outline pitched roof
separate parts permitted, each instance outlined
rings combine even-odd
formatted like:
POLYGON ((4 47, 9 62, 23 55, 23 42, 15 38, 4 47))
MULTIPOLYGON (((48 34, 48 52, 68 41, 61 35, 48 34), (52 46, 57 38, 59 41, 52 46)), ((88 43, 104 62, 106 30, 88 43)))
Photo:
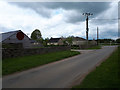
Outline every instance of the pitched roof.
POLYGON ((16 34, 16 33, 21 31, 22 32, 21 30, 16 30, 18 31, 14 31, 3 33, 0 34, 0 39, 1 37, 0 42, 1 42, 13 35, 16 34))
POLYGON ((51 43, 54 43, 59 41, 61 38, 52 38, 48 41, 51 43))
POLYGON ((79 37, 73 37, 73 40, 80 41, 78 40, 82 41, 80 40, 86 40, 86 39, 79 37))

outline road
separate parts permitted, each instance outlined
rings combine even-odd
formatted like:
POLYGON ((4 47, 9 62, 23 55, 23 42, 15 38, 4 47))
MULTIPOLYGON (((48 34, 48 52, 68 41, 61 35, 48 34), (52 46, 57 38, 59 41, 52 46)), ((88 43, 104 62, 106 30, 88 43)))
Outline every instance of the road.
POLYGON ((55 62, 45 65, 35 68, 18 73, 6 76, 3 77, 3 88, 66 88, 70 86, 75 80, 78 76, 82 76, 83 75, 94 68, 96 65, 105 59, 114 51, 116 47, 114 46, 106 46, 101 49, 92 51, 87 53, 85 53, 69 58, 59 61, 55 62))

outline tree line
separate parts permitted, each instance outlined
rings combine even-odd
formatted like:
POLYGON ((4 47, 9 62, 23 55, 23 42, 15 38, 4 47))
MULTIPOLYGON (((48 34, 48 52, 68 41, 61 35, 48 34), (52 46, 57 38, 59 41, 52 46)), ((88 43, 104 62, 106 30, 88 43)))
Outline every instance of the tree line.
MULTIPOLYGON (((42 35, 39 29, 35 29, 31 34, 31 38, 32 40, 36 40, 38 42, 42 43, 43 45, 47 45, 47 44, 49 40, 49 38, 47 38, 43 39, 42 35)), ((111 43, 109 42, 114 43, 119 43, 120 45, 120 38, 119 38, 115 40, 111 39, 98 39, 99 43, 111 43)), ((74 36, 70 36, 68 37, 63 41, 65 45, 66 44, 67 46, 68 42, 70 44, 72 44, 72 41, 74 36)), ((96 41, 97 41, 97 40, 96 39, 96 41)))
MULTIPOLYGON (((31 39, 41 43, 42 43, 45 47, 50 39, 48 38, 43 39, 42 35, 39 29, 35 29, 31 34, 31 39)), ((63 42, 65 45, 70 44, 71 45, 72 44, 73 36, 70 36, 66 38, 63 42)))

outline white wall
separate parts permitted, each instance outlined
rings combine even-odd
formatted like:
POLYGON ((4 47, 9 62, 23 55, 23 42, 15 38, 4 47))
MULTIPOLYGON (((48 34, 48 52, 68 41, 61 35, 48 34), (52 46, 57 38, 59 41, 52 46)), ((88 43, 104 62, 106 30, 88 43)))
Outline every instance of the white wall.
POLYGON ((30 39, 25 35, 24 34, 24 39, 22 40, 18 40, 16 36, 16 34, 13 35, 2 42, 5 43, 22 43, 24 48, 26 48, 29 47, 27 48, 31 47, 30 39))
POLYGON ((85 41, 73 41, 73 43, 72 41, 73 45, 83 45, 87 42, 85 41))

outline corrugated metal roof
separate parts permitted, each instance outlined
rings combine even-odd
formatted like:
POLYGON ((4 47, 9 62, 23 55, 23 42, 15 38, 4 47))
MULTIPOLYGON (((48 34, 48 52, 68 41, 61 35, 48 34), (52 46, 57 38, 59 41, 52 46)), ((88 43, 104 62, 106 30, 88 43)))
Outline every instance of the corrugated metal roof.
POLYGON ((20 30, 16 30, 18 31, 14 31, 3 33, 1 33, 0 36, 1 37, 0 42, 1 42, 8 38, 12 35, 16 33, 22 31, 20 30))

